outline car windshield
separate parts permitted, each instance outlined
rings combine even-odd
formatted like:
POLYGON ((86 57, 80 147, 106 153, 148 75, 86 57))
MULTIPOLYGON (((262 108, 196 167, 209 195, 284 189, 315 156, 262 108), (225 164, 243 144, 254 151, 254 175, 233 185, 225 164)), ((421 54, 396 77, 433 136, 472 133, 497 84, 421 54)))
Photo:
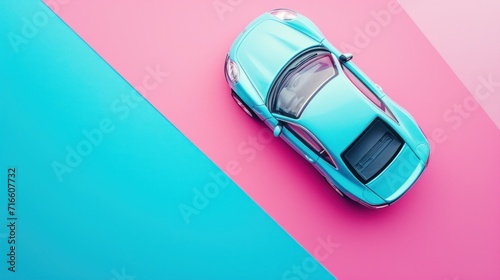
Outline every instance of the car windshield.
POLYGON ((337 71, 330 53, 321 53, 320 55, 316 55, 312 58, 307 58, 300 62, 299 66, 291 67, 293 68, 285 72, 284 77, 278 89, 273 108, 273 111, 292 118, 298 118, 310 100, 314 95, 324 84, 337 75, 337 71))

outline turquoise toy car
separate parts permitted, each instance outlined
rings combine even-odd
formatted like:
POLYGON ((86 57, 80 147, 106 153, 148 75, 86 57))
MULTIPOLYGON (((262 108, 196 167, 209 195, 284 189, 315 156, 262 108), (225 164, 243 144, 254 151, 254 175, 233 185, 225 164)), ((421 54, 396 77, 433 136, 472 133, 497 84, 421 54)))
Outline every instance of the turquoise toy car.
POLYGON ((429 160, 430 148, 427 139, 410 114, 394 102, 351 61, 353 55, 340 52, 326 40, 320 31, 310 20, 294 11, 286 9, 276 9, 261 15, 243 30, 231 47, 225 62, 225 75, 231 89, 232 97, 245 113, 264 122, 273 132, 276 137, 280 137, 314 166, 332 187, 341 195, 370 208, 383 208, 393 203, 409 190, 424 170, 429 160))

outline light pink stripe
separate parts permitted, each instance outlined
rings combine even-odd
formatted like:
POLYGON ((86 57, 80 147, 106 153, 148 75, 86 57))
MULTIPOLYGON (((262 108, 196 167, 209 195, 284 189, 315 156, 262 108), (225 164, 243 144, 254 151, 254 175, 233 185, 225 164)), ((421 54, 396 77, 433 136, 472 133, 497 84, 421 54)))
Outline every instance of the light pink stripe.
POLYGON ((492 0, 461 1, 447 0, 435 1, 431 0, 399 0, 405 9, 417 25, 439 52, 500 130, 500 66, 500 1, 492 0))

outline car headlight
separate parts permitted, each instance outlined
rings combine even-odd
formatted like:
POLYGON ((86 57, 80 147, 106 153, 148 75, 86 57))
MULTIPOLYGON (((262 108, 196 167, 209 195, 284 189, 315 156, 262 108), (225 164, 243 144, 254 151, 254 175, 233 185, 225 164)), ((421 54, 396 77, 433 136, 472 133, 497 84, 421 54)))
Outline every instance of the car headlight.
POLYGON ((235 83, 238 81, 239 77, 239 69, 236 63, 233 61, 228 57, 226 61, 226 75, 229 80, 233 83, 235 83))
POLYGON ((295 11, 287 9, 276 9, 269 12, 269 13, 279 19, 286 21, 294 19, 297 17, 297 13, 295 11))

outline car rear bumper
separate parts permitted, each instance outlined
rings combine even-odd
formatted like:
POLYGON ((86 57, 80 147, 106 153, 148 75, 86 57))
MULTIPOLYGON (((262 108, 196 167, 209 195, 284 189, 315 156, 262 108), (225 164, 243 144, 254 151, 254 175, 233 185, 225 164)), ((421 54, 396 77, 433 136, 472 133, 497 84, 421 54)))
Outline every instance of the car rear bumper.
POLYGON ((415 153, 406 145, 404 145, 400 152, 391 164, 376 178, 367 184, 366 186, 374 192, 388 204, 392 204, 408 191, 420 176, 425 168, 426 163, 419 159, 415 153))

